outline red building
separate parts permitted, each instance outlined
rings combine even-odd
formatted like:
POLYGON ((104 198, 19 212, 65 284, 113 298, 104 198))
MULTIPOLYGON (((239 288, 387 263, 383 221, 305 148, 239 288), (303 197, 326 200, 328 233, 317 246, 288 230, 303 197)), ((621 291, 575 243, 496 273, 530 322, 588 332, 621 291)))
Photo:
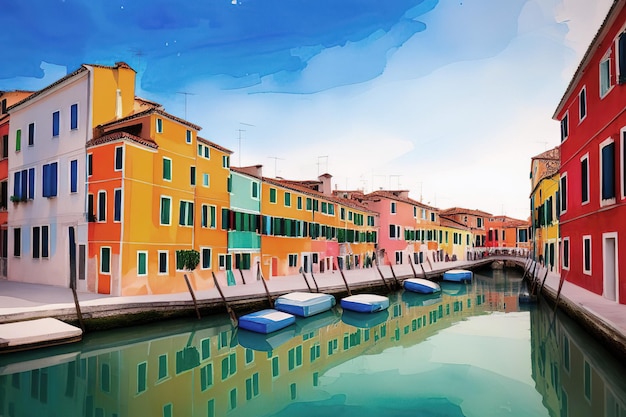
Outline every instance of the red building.
POLYGON ((626 123, 626 0, 616 0, 590 45, 555 111, 553 118, 561 123, 560 211, 561 263, 563 273, 567 281, 622 304, 626 304, 626 278, 620 279, 620 263, 626 266, 626 220, 626 123))

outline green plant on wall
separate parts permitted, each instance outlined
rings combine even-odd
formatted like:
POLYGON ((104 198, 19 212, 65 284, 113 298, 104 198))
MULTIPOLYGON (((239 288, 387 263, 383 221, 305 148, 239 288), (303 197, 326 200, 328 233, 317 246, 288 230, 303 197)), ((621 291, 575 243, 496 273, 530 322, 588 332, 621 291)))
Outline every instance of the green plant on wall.
POLYGON ((199 263, 200 259, 200 255, 198 251, 192 249, 190 250, 180 250, 176 251, 177 263, 177 269, 181 269, 189 271, 193 271, 199 263))

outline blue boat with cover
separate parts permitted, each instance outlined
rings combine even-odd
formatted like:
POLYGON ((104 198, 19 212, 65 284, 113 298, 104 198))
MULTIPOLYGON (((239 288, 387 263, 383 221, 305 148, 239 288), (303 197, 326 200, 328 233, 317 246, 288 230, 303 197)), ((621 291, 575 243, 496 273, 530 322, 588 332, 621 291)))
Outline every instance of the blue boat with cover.
POLYGON ((331 309, 336 303, 335 297, 329 294, 317 293, 293 292, 281 296, 276 299, 273 306, 278 310, 303 317, 308 317, 331 309))
POLYGON ((440 292, 441 288, 439 284, 430 280, 421 278, 412 278, 404 280, 403 285, 404 289, 410 291, 418 293, 426 294, 430 294, 440 292))
POLYGON ((445 281, 460 282, 471 281, 473 277, 472 271, 461 269, 452 269, 444 272, 443 276, 443 280, 445 281))
POLYGON ((354 295, 343 298, 340 303, 342 308, 345 310, 349 310, 364 313, 371 313, 387 309, 389 306, 389 301, 388 297, 372 294, 357 294, 359 295, 354 295))
POLYGON ((247 314, 239 318, 239 327, 251 331, 265 334, 274 332, 284 328, 294 323, 296 319, 294 315, 274 309, 267 309, 252 313, 247 314))

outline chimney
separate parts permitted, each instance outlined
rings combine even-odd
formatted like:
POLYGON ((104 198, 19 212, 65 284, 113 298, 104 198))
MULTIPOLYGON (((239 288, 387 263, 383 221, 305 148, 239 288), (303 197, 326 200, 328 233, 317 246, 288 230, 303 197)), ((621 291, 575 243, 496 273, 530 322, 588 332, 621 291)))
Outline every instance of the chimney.
POLYGON ((319 191, 323 193, 325 195, 332 195, 332 190, 331 181, 332 175, 331 175, 327 173, 319 176, 318 179, 321 183, 321 188, 319 191))

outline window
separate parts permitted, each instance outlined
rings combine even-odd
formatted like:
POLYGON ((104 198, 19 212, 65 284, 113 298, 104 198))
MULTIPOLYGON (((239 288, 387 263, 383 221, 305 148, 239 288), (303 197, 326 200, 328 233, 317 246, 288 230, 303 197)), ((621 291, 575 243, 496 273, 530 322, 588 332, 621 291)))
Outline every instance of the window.
POLYGON ((115 222, 119 222, 121 221, 122 213, 122 190, 120 189, 115 189, 114 192, 114 220, 115 222))
POLYGON ((52 115, 52 135, 53 137, 57 137, 59 136, 60 126, 60 113, 59 111, 55 111, 52 115))
POLYGON ((21 129, 17 129, 16 132, 16 149, 15 147, 16 152, 22 151, 21 150, 21 129))
POLYGON ((626 198, 626 127, 621 129, 621 151, 622 149, 621 158, 621 187, 622 185, 621 194, 621 198, 626 198))
POLYGON ((43 178, 42 176, 43 184, 42 193, 43 197, 48 197, 48 198, 57 196, 57 191, 58 173, 57 175, 58 162, 43 165, 43 178))
POLYGON ((161 118, 157 118, 156 121, 156 133, 163 133, 163 121, 161 118))
POLYGON ((7 135, 3 135, 2 140, 2 158, 8 158, 9 146, 9 136, 7 135))
POLYGON ((111 248, 109 247, 101 247, 100 250, 100 273, 105 274, 110 274, 111 270, 111 248))
POLYGON ((232 192, 232 175, 229 175, 228 179, 227 177, 227 190, 229 193, 232 192))
POLYGON ((583 273, 588 274, 586 275, 591 275, 591 236, 587 235, 588 236, 583 236, 583 273))
POLYGON ((88 176, 92 176, 93 172, 93 154, 88 154, 87 157, 87 170, 88 176))
POLYGON ((269 195, 270 203, 276 204, 276 200, 277 190, 274 188, 270 188, 269 193, 270 191, 270 197, 269 195))
POLYGON ((205 391, 213 385, 213 363, 209 363, 201 368, 200 369, 201 391, 205 391))
POLYGON ((601 203, 602 205, 615 203, 615 151, 614 140, 609 139, 600 144, 601 162, 600 172, 601 194, 601 203))
POLYGON ((561 121, 560 126, 561 136, 561 140, 562 142, 567 139, 568 135, 569 126, 568 125, 568 114, 565 114, 565 115, 561 121))
POLYGON ((70 129, 75 131, 78 127, 78 104, 72 104, 70 108, 70 129))
POLYGON ((115 171, 121 171, 123 167, 123 148, 124 147, 120 146, 115 148, 115 171))
POLYGON ((611 60, 607 57, 601 61, 599 70, 600 76, 600 97, 604 97, 610 89, 611 87, 610 61, 611 60))
POLYGON ((28 190, 27 195, 28 193, 28 199, 34 199, 35 189, 35 168, 29 168, 28 171, 28 190))
POLYGON ((396 214, 397 207, 396 206, 396 202, 391 202, 390 213, 392 214, 396 214))
POLYGON ((561 214, 566 212, 567 210, 567 173, 565 173, 561 176, 560 181, 560 210, 561 214))
MULTIPOLYGON (((254 181, 251 184, 251 197, 254 199, 258 199, 259 197, 259 183, 254 181)), ((300 205, 301 203, 301 196, 300 198, 300 205)))
POLYGON ((14 246, 13 254, 16 258, 21 256, 21 228, 14 228, 14 237, 13 242, 14 246))
POLYGON ((168 251, 158 251, 158 273, 159 275, 163 275, 168 274, 168 251))
POLYGON ((190 184, 191 186, 195 186, 196 184, 196 168, 195 166, 191 166, 190 169, 190 184))
POLYGON ((194 203, 192 202, 180 200, 179 225, 184 226, 193 226, 193 213, 194 203))
POLYGON ((145 251, 137 251, 137 275, 140 276, 147 276, 148 274, 148 253, 145 251))
POLYGON ((201 268, 204 269, 211 269, 212 262, 211 251, 212 253, 211 248, 208 248, 204 247, 206 248, 201 248, 201 268))
POLYGON ((201 218, 201 227, 208 228, 206 227, 215 228, 216 226, 216 206, 202 205, 201 218))
POLYGON ((210 174, 206 173, 203 173, 203 184, 201 184, 205 187, 210 187, 210 174))
POLYGON ((284 195, 284 203, 285 207, 290 207, 291 205, 291 193, 287 192, 285 192, 284 195))
POLYGON ((586 116, 587 109, 586 96, 586 89, 584 86, 583 88, 579 94, 579 120, 582 121, 586 116))
POLYGON ((147 363, 143 362, 137 365, 137 393, 141 393, 147 390, 147 363))
POLYGON ((223 163, 223 168, 229 168, 230 166, 230 157, 225 155, 225 156, 222 157, 223 163))
POLYGON ((160 225, 171 225, 171 198, 167 197, 161 196, 160 205, 160 225))
POLYGON ((169 181, 173 180, 172 179, 172 160, 164 157, 163 160, 163 179, 169 181))
POLYGON ((288 257, 289 267, 296 267, 297 265, 298 255, 296 254, 289 254, 288 257))
POLYGON ((158 356, 158 380, 164 379, 168 376, 167 359, 167 354, 163 354, 158 356))
POLYGON ((28 127, 28 146, 34 146, 35 128, 35 123, 30 123, 28 127))
POLYGON ((106 201, 106 191, 99 191, 98 194, 98 205, 97 220, 101 222, 107 221, 106 220, 106 210, 107 206, 106 201))
POLYGON ((619 36, 618 41, 618 66, 619 74, 618 83, 622 84, 626 83, 626 32, 622 32, 619 36))
POLYGON ((589 165, 588 154, 587 154, 581 158, 581 204, 585 204, 589 202, 589 165))
POLYGON ((40 257, 40 248, 41 240, 40 231, 40 227, 33 227, 32 230, 32 257, 35 259, 40 257))
POLYGON ((70 163, 70 192, 73 193, 77 193, 78 191, 78 160, 71 160, 70 163))
POLYGON ((186 142, 187 144, 191 144, 192 142, 192 134, 191 130, 186 130, 186 142))

